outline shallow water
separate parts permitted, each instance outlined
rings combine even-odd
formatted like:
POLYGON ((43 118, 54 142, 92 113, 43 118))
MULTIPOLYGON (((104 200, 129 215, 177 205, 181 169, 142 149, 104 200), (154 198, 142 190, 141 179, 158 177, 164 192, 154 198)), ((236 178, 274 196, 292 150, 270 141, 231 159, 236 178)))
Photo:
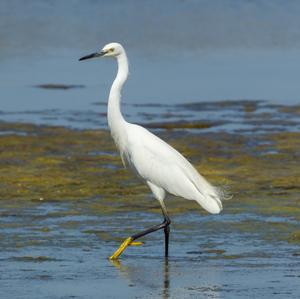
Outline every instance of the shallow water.
POLYGON ((84 1, 73 0, 71 4, 56 0, 29 0, 25 2, 14 0, 2 0, 0 4, 0 33, 2 41, 0 52, 0 82, 2 109, 9 112, 15 109, 28 110, 38 110, 47 108, 72 107, 90 103, 90 93, 77 91, 80 96, 76 96, 73 92, 63 95, 58 92, 40 96, 29 87, 41 84, 67 84, 84 85, 93 89, 93 100, 97 97, 102 101, 106 100, 114 69, 112 61, 94 60, 93 62, 79 63, 77 58, 101 48, 108 42, 119 41, 125 45, 129 55, 131 75, 124 94, 129 103, 139 102, 146 103, 170 103, 232 99, 264 99, 279 103, 299 103, 299 86, 298 82, 300 41, 298 32, 300 4, 296 1, 252 1, 242 0, 238 2, 231 0, 225 2, 166 0, 163 4, 157 0, 145 3, 135 0, 109 2, 88 0, 84 1))
MULTIPOLYGON (((157 202, 150 198, 149 191, 123 169, 108 132, 104 130, 72 130, 61 127, 49 127, 26 124, 1 123, 0 163, 1 167, 0 243, 0 297, 23 298, 230 298, 299 298, 300 267, 299 150, 299 131, 289 132, 279 120, 282 129, 273 128, 272 132, 258 131, 254 124, 253 131, 215 132, 178 128, 158 131, 159 135, 185 154, 208 180, 218 185, 229 184, 234 197, 224 203, 224 210, 219 216, 207 215, 195 202, 172 198, 165 201, 172 220, 169 260, 163 259, 163 234, 158 232, 144 238, 145 244, 140 247, 129 247, 118 262, 111 263, 108 259, 124 238, 162 220, 157 202)), ((228 106, 246 121, 261 108, 248 107, 246 103, 194 104, 183 109, 203 109, 216 111, 216 107, 228 106)), ((280 106, 278 112, 285 108, 288 114, 290 108, 280 106)))
POLYGON ((295 29, 299 23, 299 4, 282 2, 232 1, 217 2, 203 1, 200 6, 194 1, 152 1, 147 4, 136 1, 71 1, 25 1, 2 0, 0 4, 0 34, 2 42, 0 50, 0 90, 1 94, 0 125, 0 298, 273 298, 300 298, 300 292, 300 180, 299 134, 300 130, 299 39, 295 29), (206 214, 195 203, 171 198, 166 201, 172 221, 169 259, 163 258, 163 233, 158 232, 145 237, 143 246, 127 248, 119 261, 113 263, 107 260, 125 237, 161 221, 159 209, 147 190, 124 170, 107 131, 106 116, 107 95, 115 73, 115 63, 109 59, 80 63, 77 58, 97 50, 113 38, 125 44, 130 62, 130 76, 123 94, 123 112, 129 121, 139 123, 152 130, 185 154, 208 180, 218 185, 230 185, 234 198, 224 203, 224 212, 216 216, 206 214))
POLYGON ((223 178, 227 179, 234 195, 232 200, 224 202, 224 210, 219 216, 207 215, 195 202, 172 198, 166 201, 172 221, 169 260, 163 258, 163 234, 158 232, 145 237, 143 246, 128 248, 118 262, 112 263, 108 259, 124 238, 162 220, 156 201, 149 197, 149 191, 123 169, 108 132, 103 130, 72 130, 60 127, 47 127, 24 124, 1 123, 1 142, 0 161, 1 169, 0 242, 0 297, 21 298, 225 298, 299 298, 300 258, 299 243, 300 239, 299 178, 299 132, 252 134, 196 132, 174 130, 158 131, 161 136, 187 155, 194 164, 211 182, 223 185, 223 178))
MULTIPOLYGON (((278 105, 271 104, 265 101, 256 101, 234 101, 208 102, 198 102, 182 104, 128 104, 123 107, 126 117, 129 121, 141 124, 153 130, 162 129, 168 129, 179 130, 181 129, 211 133, 217 132, 259 134, 284 131, 295 132, 299 132, 300 128, 299 105, 292 106, 278 105)), ((69 110, 53 109, 30 111, 26 111, 4 112, 0 113, 0 119, 5 121, 32 122, 36 124, 59 125, 79 129, 88 129, 107 128, 106 107, 106 103, 93 103, 94 110, 69 110)))
MULTIPOLYGON (((300 256, 299 247, 279 240, 275 237, 271 241, 265 237, 272 232, 272 223, 280 224, 290 220, 283 218, 262 217, 249 213, 235 214, 225 213, 219 216, 202 216, 195 212, 186 213, 172 217, 173 223, 171 234, 170 258, 166 260, 162 257, 163 251, 163 234, 159 232, 145 238, 145 245, 128 248, 120 261, 110 262, 107 258, 125 236, 161 220, 158 214, 138 212, 121 213, 105 216, 90 210, 90 201, 78 201, 74 203, 54 202, 28 203, 24 206, 10 201, 1 203, 1 224, 0 228, 1 248, 0 270, 1 284, 0 297, 23 298, 181 298, 298 298, 300 293, 300 256), (254 225, 262 229, 244 232, 233 225, 249 221, 249 226, 254 225)), ((290 226, 297 225, 292 220, 290 226)))

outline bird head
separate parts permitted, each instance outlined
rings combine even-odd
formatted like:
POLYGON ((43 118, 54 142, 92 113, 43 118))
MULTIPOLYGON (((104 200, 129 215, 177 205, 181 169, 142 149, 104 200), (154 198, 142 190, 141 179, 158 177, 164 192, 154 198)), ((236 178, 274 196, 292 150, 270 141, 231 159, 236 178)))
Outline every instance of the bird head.
POLYGON ((124 49, 121 44, 117 43, 110 43, 106 45, 99 51, 80 58, 79 61, 84 60, 92 58, 101 57, 117 57, 124 52, 124 49))

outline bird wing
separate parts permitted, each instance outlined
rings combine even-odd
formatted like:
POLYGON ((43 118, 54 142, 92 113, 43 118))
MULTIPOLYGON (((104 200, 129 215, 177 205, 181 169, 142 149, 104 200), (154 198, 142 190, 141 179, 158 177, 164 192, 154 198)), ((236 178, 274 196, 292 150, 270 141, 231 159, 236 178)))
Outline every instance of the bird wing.
POLYGON ((143 179, 161 188, 174 195, 183 197, 190 200, 195 200, 205 209, 211 213, 219 213, 222 209, 222 205, 220 195, 215 187, 209 184, 186 159, 176 150, 168 144, 141 126, 130 124, 128 131, 128 144, 125 155, 127 161, 130 167, 143 179))

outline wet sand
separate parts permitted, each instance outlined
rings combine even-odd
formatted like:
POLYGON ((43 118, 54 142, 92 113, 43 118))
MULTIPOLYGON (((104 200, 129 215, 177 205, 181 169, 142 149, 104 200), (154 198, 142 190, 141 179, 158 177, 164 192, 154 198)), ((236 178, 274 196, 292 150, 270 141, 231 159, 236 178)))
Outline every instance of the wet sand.
POLYGON ((1 243, 0 274, 1 283, 0 298, 88 298, 298 298, 300 294, 300 229, 299 225, 300 215, 300 132, 276 132, 257 134, 238 134, 234 133, 181 130, 162 130, 157 133, 186 155, 202 174, 215 184, 229 186, 234 197, 229 201, 224 202, 224 212, 218 216, 209 215, 193 202, 171 197, 166 202, 172 219, 170 253, 169 260, 163 259, 163 235, 160 231, 143 239, 144 245, 127 249, 118 262, 112 263, 107 258, 124 238, 139 230, 161 221, 159 207, 146 188, 123 168, 108 132, 104 130, 80 130, 15 123, 1 123, 1 149, 0 153, 1 177, 0 239, 1 243))

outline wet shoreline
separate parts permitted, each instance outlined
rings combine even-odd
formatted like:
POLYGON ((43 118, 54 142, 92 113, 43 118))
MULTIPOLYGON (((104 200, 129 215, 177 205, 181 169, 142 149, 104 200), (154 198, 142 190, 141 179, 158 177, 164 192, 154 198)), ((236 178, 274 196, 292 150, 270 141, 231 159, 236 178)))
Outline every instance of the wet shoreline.
POLYGON ((12 295, 16 298, 36 298, 47 295, 53 298, 99 298, 99 293, 108 298, 183 298, 242 298, 254 296, 268 298, 297 298, 299 294, 300 238, 299 180, 300 176, 300 132, 278 132, 259 134, 236 134, 224 132, 214 133, 174 129, 156 131, 159 135, 183 153, 205 177, 215 184, 229 186, 234 196, 231 200, 224 202, 224 211, 219 216, 208 215, 194 202, 171 197, 167 199, 166 203, 172 219, 170 257, 167 262, 163 257, 162 233, 157 233, 144 239, 144 246, 128 248, 119 263, 112 264, 106 259, 126 236, 161 221, 159 206, 151 196, 148 189, 123 168, 107 130, 74 130, 62 127, 0 122, 1 138, 0 162, 2 170, 1 179, 0 237, 1 243, 1 296, 12 295), (17 283, 18 287, 11 289, 17 283))
MULTIPOLYGON (((269 101, 257 100, 236 100, 234 101, 198 102, 184 103, 160 104, 146 103, 142 104, 136 103, 122 103, 122 109, 128 121, 141 124, 146 127, 156 130, 190 130, 195 133, 207 132, 208 133, 223 132, 241 134, 260 134, 282 132, 300 132, 300 105, 293 105, 273 104, 269 101)), ((1 121, 28 123, 33 123, 37 125, 47 125, 62 126, 74 129, 107 129, 106 113, 107 102, 93 102, 90 107, 86 107, 80 110, 53 109, 14 111, 0 111, 0 117, 1 121)))
POLYGON ((1 96, 0 121, 0 298, 25 299, 120 299, 173 299, 300 298, 300 93, 299 76, 300 70, 299 1, 263 1, 192 1, 173 0, 165 1, 84 1, 32 0, 2 0, 0 4, 0 65, 0 83, 1 96), (169 196, 165 202, 171 218, 170 257, 164 258, 163 233, 158 231, 142 239, 143 246, 127 248, 119 261, 111 262, 107 259, 125 238, 163 220, 159 205, 152 197, 148 188, 124 168, 107 129, 107 101, 110 88, 116 74, 116 62, 108 59, 79 62, 80 57, 99 50, 110 41, 121 42, 129 58, 130 75, 122 93, 122 113, 127 121, 142 125, 162 138, 185 155, 212 184, 230 191, 234 198, 224 201, 224 209, 220 215, 209 215, 195 202, 169 196))

